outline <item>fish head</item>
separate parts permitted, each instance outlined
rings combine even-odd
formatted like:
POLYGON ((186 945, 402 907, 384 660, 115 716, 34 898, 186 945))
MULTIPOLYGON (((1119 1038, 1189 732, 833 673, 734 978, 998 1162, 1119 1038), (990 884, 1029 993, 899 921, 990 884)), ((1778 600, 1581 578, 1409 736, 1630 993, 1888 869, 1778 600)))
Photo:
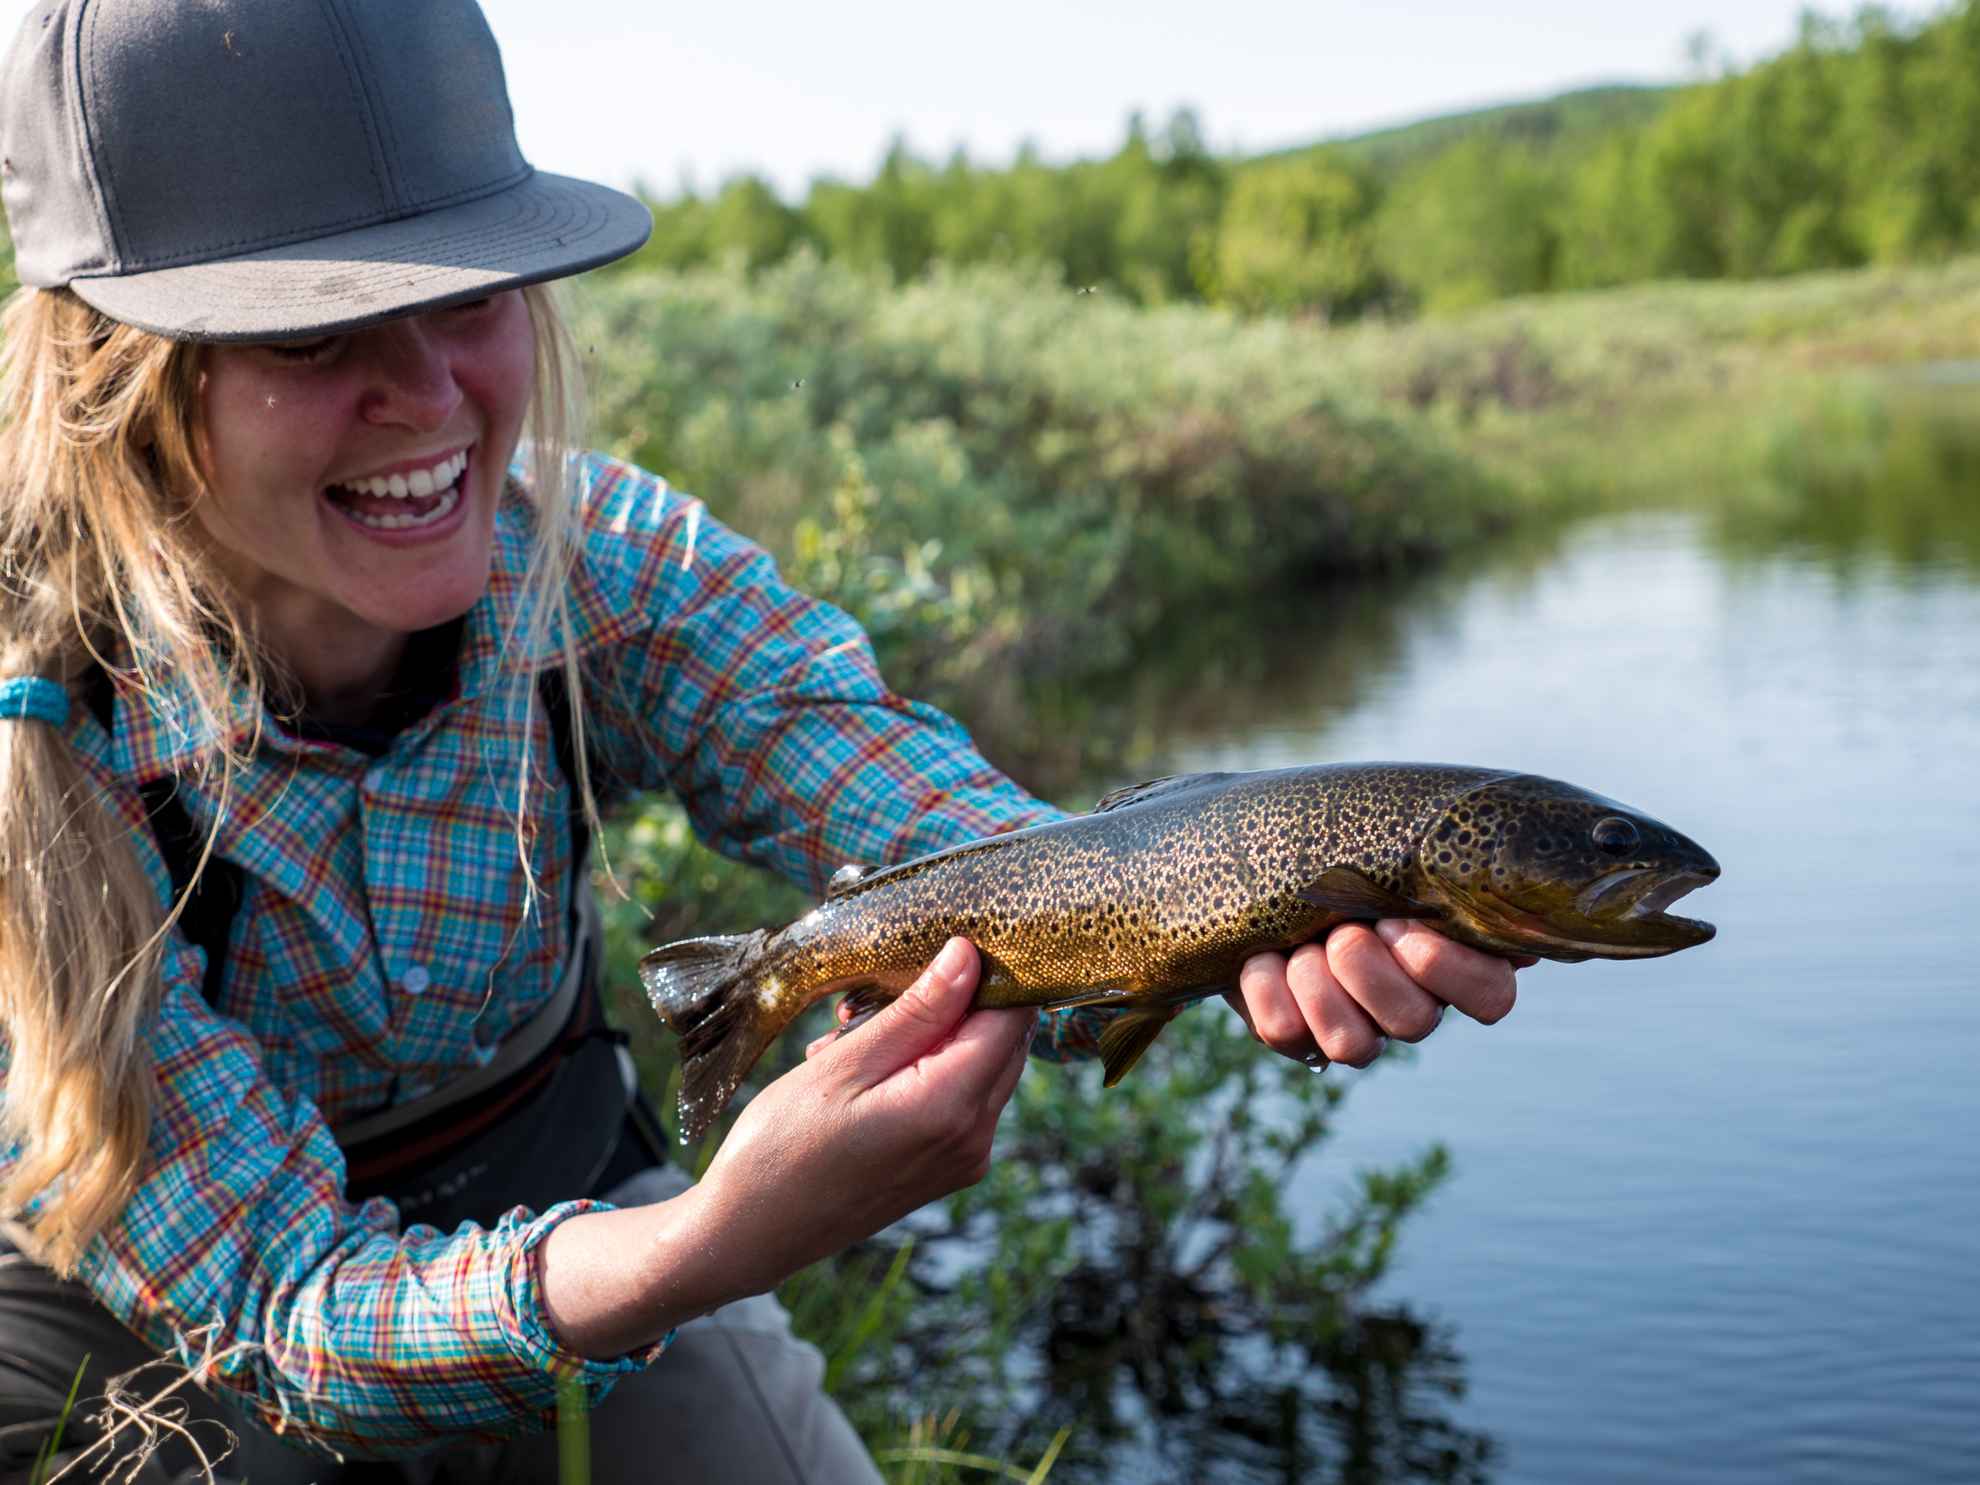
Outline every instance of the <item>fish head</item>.
POLYGON ((1568 784, 1531 775, 1509 775, 1489 780, 1456 797, 1429 826, 1418 850, 1426 897, 1442 909, 1452 934, 1487 950, 1565 960, 1654 957, 1706 942, 1716 934, 1712 924, 1667 913, 1671 902, 1720 876, 1719 864, 1697 842, 1638 810, 1568 784))

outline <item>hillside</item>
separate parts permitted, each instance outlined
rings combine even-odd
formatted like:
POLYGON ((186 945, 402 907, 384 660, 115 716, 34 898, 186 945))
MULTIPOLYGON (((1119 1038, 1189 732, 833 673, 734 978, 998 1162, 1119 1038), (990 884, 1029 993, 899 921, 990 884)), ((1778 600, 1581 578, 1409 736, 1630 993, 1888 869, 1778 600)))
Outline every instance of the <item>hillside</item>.
POLYGON ((1498 142, 1547 147, 1593 140, 1605 134, 1646 125, 1665 109, 1676 89, 1668 86, 1617 83, 1586 87, 1541 99, 1495 104, 1439 115, 1376 130, 1248 157, 1249 161, 1295 158, 1323 150, 1343 155, 1382 177, 1391 177, 1465 139, 1481 137, 1498 142))

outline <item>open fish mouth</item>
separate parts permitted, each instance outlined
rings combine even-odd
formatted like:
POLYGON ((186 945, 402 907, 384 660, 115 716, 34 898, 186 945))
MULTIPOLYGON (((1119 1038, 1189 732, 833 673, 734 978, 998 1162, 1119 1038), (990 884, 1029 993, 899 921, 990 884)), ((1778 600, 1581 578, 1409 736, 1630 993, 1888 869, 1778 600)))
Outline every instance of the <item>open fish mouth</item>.
POLYGON ((1693 869, 1626 868, 1603 875, 1578 895, 1575 907, 1588 920, 1616 925, 1666 926, 1709 939, 1717 930, 1708 922, 1671 915, 1666 910, 1673 902, 1715 879, 1719 873, 1693 869))

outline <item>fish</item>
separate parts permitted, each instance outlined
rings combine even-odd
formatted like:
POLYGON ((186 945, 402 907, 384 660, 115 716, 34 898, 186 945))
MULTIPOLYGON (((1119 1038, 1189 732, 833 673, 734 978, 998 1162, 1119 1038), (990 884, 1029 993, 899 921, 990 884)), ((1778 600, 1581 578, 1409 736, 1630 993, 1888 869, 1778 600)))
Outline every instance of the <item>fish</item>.
POLYGON ((679 1124, 684 1142, 701 1140, 763 1052, 802 1011, 824 996, 845 993, 839 1013, 856 1024, 905 991, 953 934, 969 938, 981 956, 977 1008, 1114 1008, 1098 1044, 1106 1087, 1115 1086, 1184 1006, 1234 987, 1242 963, 1261 950, 1288 951, 1350 920, 1420 919, 1457 941, 1502 957, 1535 956, 1565 962, 1656 957, 1710 941, 1715 926, 1666 912, 1675 900, 1721 874, 1704 847, 1645 813, 1574 785, 1524 772, 1451 765, 1373 762, 1174 775, 1114 790, 1085 814, 976 839, 890 866, 847 865, 833 876, 818 907, 785 927, 678 941, 652 950, 639 961, 640 983, 682 1054, 679 1124))

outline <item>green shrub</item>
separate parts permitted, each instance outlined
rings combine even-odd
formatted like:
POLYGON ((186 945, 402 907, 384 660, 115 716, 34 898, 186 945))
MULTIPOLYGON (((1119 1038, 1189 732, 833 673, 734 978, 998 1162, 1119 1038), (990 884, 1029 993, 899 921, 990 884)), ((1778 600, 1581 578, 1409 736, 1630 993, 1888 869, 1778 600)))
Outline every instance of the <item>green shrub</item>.
POLYGON ((1333 370, 1334 342, 1321 330, 1178 305, 1151 312, 1065 287, 1048 269, 991 267, 943 271, 906 286, 803 253, 751 279, 738 265, 684 274, 626 273, 587 285, 577 317, 581 343, 591 350, 595 409, 606 444, 705 499, 716 514, 772 548, 798 584, 846 607, 870 627, 894 685, 956 710, 1007 758, 1039 741, 1012 686, 1123 673, 1158 623, 1317 577, 1389 569, 1457 548, 1512 516, 1513 501, 1424 421, 1384 408, 1333 370))

